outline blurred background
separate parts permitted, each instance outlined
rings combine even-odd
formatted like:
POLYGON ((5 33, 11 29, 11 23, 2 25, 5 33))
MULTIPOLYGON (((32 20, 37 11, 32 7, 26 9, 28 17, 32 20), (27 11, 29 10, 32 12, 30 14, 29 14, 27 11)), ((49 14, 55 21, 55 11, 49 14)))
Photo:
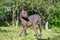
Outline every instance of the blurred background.
MULTIPOLYGON (((51 29, 52 30, 57 32, 60 33, 60 0, 0 0, 0 32, 1 30, 2 32, 1 27, 6 28, 4 27, 21 27, 21 23, 19 18, 20 14, 19 16, 21 8, 24 7, 26 8, 26 12, 27 11, 29 16, 33 14, 39 14, 44 21, 45 21, 43 25, 44 27, 43 28, 47 30, 51 29), (46 27, 46 25, 47 25, 47 26, 46 27)), ((5 29, 3 30, 7 31, 5 29)), ((9 29, 10 28, 8 28, 8 29, 9 29)), ((24 39, 23 38, 23 40, 24 40, 24 39)), ((27 40, 28 40, 28 39, 27 38, 27 40)))

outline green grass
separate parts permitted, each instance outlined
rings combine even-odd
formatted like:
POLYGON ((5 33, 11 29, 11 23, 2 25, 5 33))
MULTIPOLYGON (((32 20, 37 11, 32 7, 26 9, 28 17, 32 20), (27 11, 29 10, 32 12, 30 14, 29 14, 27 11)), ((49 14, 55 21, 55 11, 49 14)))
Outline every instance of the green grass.
MULTIPOLYGON (((20 34, 21 27, 0 27, 0 40, 36 40, 36 37, 33 35, 35 34, 32 28, 28 28, 27 31, 28 35, 25 37, 23 33, 21 37, 19 37, 19 32, 20 34)), ((58 28, 51 28, 53 29, 45 30, 43 28, 42 33, 42 40, 60 40, 60 29, 58 28)), ((37 28, 37 30, 39 34, 39 30, 37 28)))

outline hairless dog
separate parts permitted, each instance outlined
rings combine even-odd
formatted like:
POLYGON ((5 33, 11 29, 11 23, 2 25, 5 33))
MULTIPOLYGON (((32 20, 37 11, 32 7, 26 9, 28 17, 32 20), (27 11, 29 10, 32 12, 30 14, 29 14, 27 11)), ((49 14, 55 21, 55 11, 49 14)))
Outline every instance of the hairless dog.
POLYGON ((23 31, 25 36, 26 36, 27 32, 26 34, 26 29, 28 26, 32 26, 32 29, 33 27, 35 34, 36 32, 36 36, 38 39, 38 32, 36 30, 36 24, 40 25, 39 26, 40 33, 40 37, 42 37, 42 18, 37 14, 33 14, 35 15, 28 16, 26 11, 23 9, 22 9, 20 13, 20 20, 22 24, 22 30, 20 31, 20 35, 21 37, 23 31))

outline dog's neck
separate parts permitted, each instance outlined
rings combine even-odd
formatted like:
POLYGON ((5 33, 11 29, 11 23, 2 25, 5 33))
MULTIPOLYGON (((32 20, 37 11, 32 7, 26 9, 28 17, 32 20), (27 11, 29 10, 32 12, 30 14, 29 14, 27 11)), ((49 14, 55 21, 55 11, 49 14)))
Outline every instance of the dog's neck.
POLYGON ((22 17, 25 21, 29 21, 28 17, 22 17))

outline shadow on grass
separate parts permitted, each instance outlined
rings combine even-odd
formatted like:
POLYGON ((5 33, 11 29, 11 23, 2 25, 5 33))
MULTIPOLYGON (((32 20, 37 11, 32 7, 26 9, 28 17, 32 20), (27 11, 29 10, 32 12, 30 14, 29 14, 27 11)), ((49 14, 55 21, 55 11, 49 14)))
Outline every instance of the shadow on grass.
POLYGON ((1 29, 0 28, 0 32, 13 32, 13 30, 1 29))
MULTIPOLYGON (((37 40, 50 40, 50 37, 44 39, 42 38, 37 38, 37 40)), ((37 34, 33 35, 36 36, 36 35, 37 34)), ((39 34, 38 36, 40 36, 39 34)))
POLYGON ((60 40, 60 35, 56 35, 58 36, 54 36, 53 38, 48 37, 47 39, 44 39, 42 38, 43 39, 39 38, 36 40, 60 40))
POLYGON ((45 39, 41 38, 36 39, 38 40, 50 40, 49 36, 48 38, 45 39))

